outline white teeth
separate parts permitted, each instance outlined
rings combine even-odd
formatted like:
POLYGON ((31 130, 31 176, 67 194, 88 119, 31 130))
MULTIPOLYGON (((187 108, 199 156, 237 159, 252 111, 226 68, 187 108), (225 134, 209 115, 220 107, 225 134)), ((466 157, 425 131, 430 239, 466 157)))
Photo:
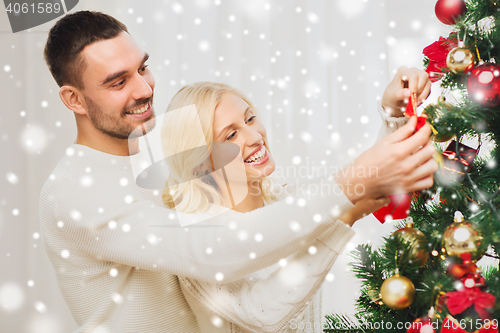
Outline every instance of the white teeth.
POLYGON ((149 108, 149 104, 146 104, 146 105, 139 109, 128 112, 126 113, 133 114, 139 114, 143 113, 149 108))
POLYGON ((262 159, 265 155, 266 151, 264 146, 262 146, 262 148, 257 152, 247 159, 246 158, 245 162, 250 163, 252 163, 262 159))

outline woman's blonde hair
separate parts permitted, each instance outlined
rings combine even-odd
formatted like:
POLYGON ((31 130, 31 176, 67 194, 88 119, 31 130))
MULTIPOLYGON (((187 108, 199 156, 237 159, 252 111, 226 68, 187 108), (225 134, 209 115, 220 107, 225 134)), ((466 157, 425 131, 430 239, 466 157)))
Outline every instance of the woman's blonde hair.
MULTIPOLYGON (((201 149, 214 141, 213 134, 213 126, 215 110, 220 102, 223 94, 230 93, 242 98, 258 115, 257 110, 248 98, 240 91, 226 84, 210 82, 197 82, 192 85, 183 87, 172 99, 165 114, 161 130, 162 147, 165 156, 170 156, 166 160, 169 171, 169 176, 162 194, 163 200, 167 207, 186 213, 197 213, 207 211, 212 203, 221 205, 222 199, 216 182, 209 174, 211 170, 209 160, 208 149, 201 149), (195 105, 197 112, 174 112, 168 112, 191 107, 195 105), (194 134, 201 124, 203 136, 194 134)), ((265 177, 259 180, 259 186, 265 202, 269 203, 281 199, 280 192, 276 191, 275 183, 271 177, 265 177)), ((268 149, 268 142, 264 141, 268 149)))

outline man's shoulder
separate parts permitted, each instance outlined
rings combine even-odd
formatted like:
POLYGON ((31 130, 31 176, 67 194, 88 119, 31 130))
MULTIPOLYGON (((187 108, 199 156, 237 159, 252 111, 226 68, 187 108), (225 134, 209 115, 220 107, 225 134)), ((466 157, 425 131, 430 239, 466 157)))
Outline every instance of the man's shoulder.
POLYGON ((75 182, 75 169, 71 160, 67 156, 63 156, 50 174, 42 187, 40 194, 40 210, 46 209, 54 206, 58 198, 75 182))

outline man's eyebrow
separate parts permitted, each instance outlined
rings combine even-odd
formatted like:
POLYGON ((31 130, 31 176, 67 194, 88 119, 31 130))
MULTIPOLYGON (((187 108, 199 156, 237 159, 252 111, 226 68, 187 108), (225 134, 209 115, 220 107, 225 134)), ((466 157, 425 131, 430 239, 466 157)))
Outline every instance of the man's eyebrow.
MULTIPOLYGON (((123 71, 122 71, 108 75, 106 79, 103 81, 101 85, 104 85, 126 74, 128 72, 125 70, 123 71)), ((145 63, 149 58, 150 57, 148 53, 145 53, 145 54, 141 63, 141 65, 145 63)))
MULTIPOLYGON (((220 133, 218 137, 217 138, 221 137, 224 132, 228 129, 232 127, 234 127, 235 124, 233 123, 231 124, 230 124, 223 128, 220 133)), ((247 114, 252 111, 251 107, 249 105, 244 112, 244 114, 245 118, 247 114)))

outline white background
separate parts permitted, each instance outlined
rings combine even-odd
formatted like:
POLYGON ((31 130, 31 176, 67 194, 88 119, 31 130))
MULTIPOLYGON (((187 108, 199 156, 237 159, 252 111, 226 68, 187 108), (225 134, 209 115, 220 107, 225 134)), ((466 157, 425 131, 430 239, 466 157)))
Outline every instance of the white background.
MULTIPOLYGON (((170 98, 184 85, 202 80, 225 82, 243 90, 259 108, 270 138, 272 152, 280 166, 306 166, 311 172, 313 165, 339 166, 347 163, 373 144, 380 124, 376 110, 377 101, 399 65, 422 67, 422 49, 442 35, 447 36, 450 30, 436 19, 434 13, 435 0, 312 0, 308 1, 288 0, 169 0, 153 1, 111 0, 101 1, 81 0, 74 10, 91 9, 108 13, 125 23, 140 46, 151 55, 149 65, 156 79, 155 108, 157 114, 163 114, 170 98)), ((42 185, 65 150, 77 138, 73 114, 64 107, 58 96, 58 89, 44 63, 42 53, 48 31, 55 21, 13 35, 4 7, 0 11, 0 161, 0 332, 70 332, 74 327, 74 322, 59 292, 51 264, 44 252, 39 236, 38 199, 42 185)), ((359 290, 359 283, 346 271, 348 256, 342 255, 336 263, 323 290, 323 312, 354 312, 354 300, 359 290)), ((357 235, 347 249, 352 249, 357 242, 375 242, 394 228, 389 224, 382 226, 371 216, 355 224, 357 235)))

